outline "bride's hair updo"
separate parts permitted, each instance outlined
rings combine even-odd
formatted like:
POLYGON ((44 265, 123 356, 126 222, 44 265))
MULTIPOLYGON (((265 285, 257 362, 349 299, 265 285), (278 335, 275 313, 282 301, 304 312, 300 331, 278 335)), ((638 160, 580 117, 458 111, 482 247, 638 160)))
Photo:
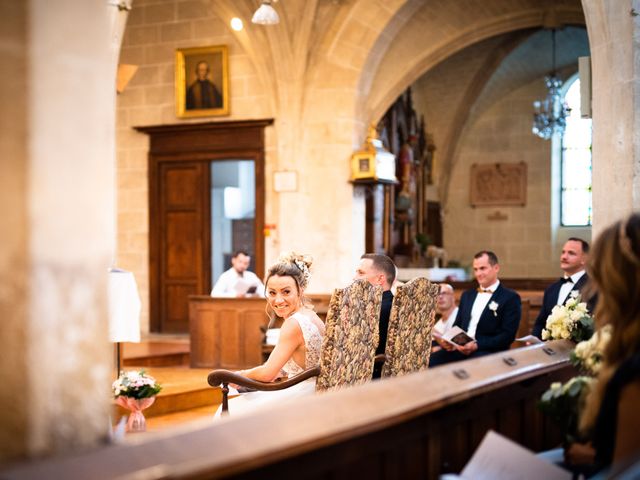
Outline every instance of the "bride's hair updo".
POLYGON ((297 254, 295 251, 281 254, 277 261, 268 269, 267 276, 265 280, 265 287, 270 279, 273 275, 282 276, 287 276, 292 277, 295 281, 299 292, 307 288, 310 278, 310 270, 313 260, 310 255, 297 254))

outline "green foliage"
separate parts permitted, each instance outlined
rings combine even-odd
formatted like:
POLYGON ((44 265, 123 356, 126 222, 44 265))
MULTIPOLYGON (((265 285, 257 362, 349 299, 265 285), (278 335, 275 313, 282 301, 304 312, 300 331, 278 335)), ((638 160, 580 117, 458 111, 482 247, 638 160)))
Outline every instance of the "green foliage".
POLYGON ((538 408, 544 413, 549 416, 552 420, 561 430, 565 439, 569 443, 579 441, 581 437, 578 429, 579 417, 584 405, 585 399, 594 379, 587 376, 578 376, 573 378, 563 385, 559 382, 553 383, 550 387, 542 396, 538 404, 538 408))

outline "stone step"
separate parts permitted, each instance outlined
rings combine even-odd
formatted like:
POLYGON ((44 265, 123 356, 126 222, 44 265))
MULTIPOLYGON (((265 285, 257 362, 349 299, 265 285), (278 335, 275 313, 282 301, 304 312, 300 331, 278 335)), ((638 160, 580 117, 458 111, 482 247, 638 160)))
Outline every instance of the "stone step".
MULTIPOLYGON (((210 387, 207 383, 207 376, 211 369, 193 369, 182 367, 151 367, 145 369, 146 373, 152 376, 162 385, 163 389, 156 397, 154 404, 144 411, 145 417, 153 417, 167 415, 203 407, 210 407, 214 409, 221 403, 221 392, 219 387, 210 387)), ((115 423, 124 415, 128 415, 129 411, 117 405, 114 399, 113 404, 113 419, 115 423)))
POLYGON ((126 343, 122 344, 122 366, 126 368, 133 367, 159 367, 182 366, 188 366, 190 362, 190 344, 188 338, 165 338, 167 339, 145 340, 139 343, 126 343))

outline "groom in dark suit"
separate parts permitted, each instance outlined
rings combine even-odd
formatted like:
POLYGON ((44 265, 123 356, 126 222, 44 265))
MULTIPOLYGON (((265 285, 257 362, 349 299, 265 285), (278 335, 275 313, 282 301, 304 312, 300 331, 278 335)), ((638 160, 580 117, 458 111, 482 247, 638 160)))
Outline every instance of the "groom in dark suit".
POLYGON ((519 295, 514 291, 503 287, 498 279, 499 267, 497 255, 490 251, 482 251, 474 255, 473 266, 474 275, 479 285, 478 289, 467 290, 461 296, 458 313, 454 325, 463 329, 476 340, 461 346, 454 346, 443 340, 437 342, 444 348, 431 356, 429 367, 433 367, 447 363, 481 356, 508 349, 515 338, 521 316, 521 301, 519 295))
MULTIPOLYGON (((542 330, 546 325, 546 321, 555 305, 563 305, 571 297, 572 292, 581 293, 588 281, 588 277, 585 271, 585 266, 589 250, 589 244, 585 241, 579 238, 572 237, 567 240, 563 247, 560 258, 560 266, 565 275, 547 288, 544 293, 543 300, 543 304, 535 323, 531 334, 541 339, 542 330)), ((592 312, 593 305, 589 305, 589 311, 592 312)))

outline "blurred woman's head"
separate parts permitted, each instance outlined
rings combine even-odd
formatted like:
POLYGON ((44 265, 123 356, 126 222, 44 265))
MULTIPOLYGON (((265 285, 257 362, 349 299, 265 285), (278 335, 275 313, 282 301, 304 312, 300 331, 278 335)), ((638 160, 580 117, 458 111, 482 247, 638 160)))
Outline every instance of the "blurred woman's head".
POLYGON ((608 382, 621 364, 640 351, 640 214, 635 214, 610 226, 602 232, 596 240, 591 250, 587 268, 598 298, 594 314, 598 328, 609 323, 612 327, 612 335, 604 353, 603 365, 598 376, 598 382, 589 395, 581 420, 581 427, 585 432, 593 428, 597 418, 608 382))
POLYGON ((588 264, 588 271, 598 294, 597 306, 594 313, 599 326, 610 323, 615 331, 606 354, 607 363, 616 364, 640 350, 640 214, 634 214, 624 220, 615 223, 602 232, 593 246, 588 264))

